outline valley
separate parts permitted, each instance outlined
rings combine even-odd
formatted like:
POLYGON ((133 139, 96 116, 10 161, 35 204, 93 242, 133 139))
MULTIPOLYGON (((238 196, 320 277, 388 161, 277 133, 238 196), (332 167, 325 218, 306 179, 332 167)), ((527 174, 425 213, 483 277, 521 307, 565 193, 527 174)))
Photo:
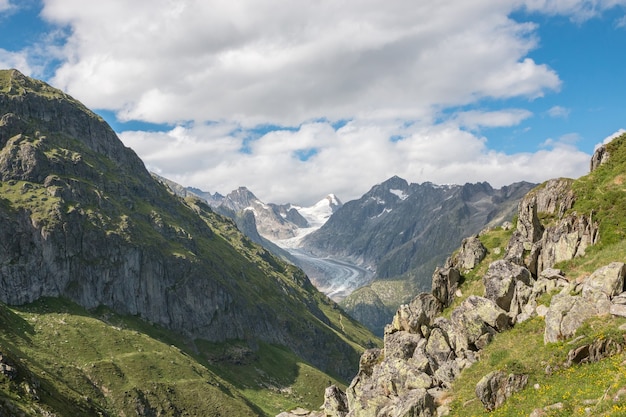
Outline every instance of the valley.
POLYGON ((626 243, 625 134, 597 148, 587 175, 578 179, 556 178, 538 185, 522 182, 495 189, 487 183, 457 185, 413 184, 396 176, 377 184, 359 199, 342 203, 332 194, 310 208, 261 202, 244 186, 225 196, 187 189, 150 173, 134 152, 124 146, 103 119, 63 92, 14 70, 0 71, 0 402, 0 415, 21 417, 128 416, 394 417, 487 415, 500 416, 622 416, 626 408, 626 243))
MULTIPOLYGON (((327 257, 323 258, 314 256, 298 248, 284 248, 297 260, 297 265, 305 271, 312 282, 317 288, 336 302, 340 302, 358 288, 368 284, 373 279, 374 273, 366 269, 345 261, 338 260, 327 257)), ((275 242, 280 245, 280 241, 275 242)))

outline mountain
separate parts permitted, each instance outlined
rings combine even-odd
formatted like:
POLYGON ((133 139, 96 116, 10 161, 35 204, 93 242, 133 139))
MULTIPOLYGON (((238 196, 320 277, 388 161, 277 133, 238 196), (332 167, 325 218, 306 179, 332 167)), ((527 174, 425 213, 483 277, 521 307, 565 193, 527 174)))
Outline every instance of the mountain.
MULTIPOLYGON (((215 213, 204 201, 191 195, 183 200, 150 175, 137 155, 121 143, 111 128, 98 116, 66 94, 14 70, 0 71, 0 301, 9 306, 4 311, 5 323, 23 322, 14 306, 36 303, 49 297, 78 305, 82 315, 96 314, 102 308, 122 317, 133 317, 165 331, 190 354, 206 357, 206 346, 224 346, 241 343, 238 349, 262 360, 262 346, 280 347, 291 355, 340 379, 351 377, 358 362, 359 349, 378 341, 316 289, 301 270, 285 263, 241 234, 230 219, 215 213)), ((47 376, 45 363, 21 363, 19 346, 11 342, 14 329, 6 328, 1 356, 26 373, 37 372, 37 381, 45 381, 47 389, 61 389, 47 376)), ((150 395, 150 384, 132 387, 128 394, 140 403, 150 395)), ((242 387, 236 395, 223 390, 243 408, 254 406, 242 387)), ((68 363, 75 378, 95 378, 80 363, 68 363)), ((19 391, 9 389, 7 402, 19 408, 19 391)), ((94 360, 93 367, 119 365, 106 359, 94 360)), ((115 404, 105 406, 110 414, 120 414, 115 404)), ((25 342, 37 340, 32 327, 25 342)), ((101 399, 107 397, 107 387, 99 387, 101 399)), ((43 411, 54 412, 54 403, 47 403, 43 411)), ((219 406, 214 404, 213 415, 228 415, 219 412, 219 406)), ((71 392, 73 383, 64 380, 71 392)), ((213 366, 222 366, 218 359, 213 366)), ((56 366, 52 357, 50 367, 56 366)))
POLYGON ((533 189, 519 201, 518 216, 513 228, 493 228, 478 236, 469 236, 442 267, 435 269, 430 290, 417 295, 407 304, 401 306, 385 329, 384 348, 368 350, 362 355, 358 374, 345 392, 337 387, 326 388, 324 412, 313 416, 427 416, 444 415, 543 416, 570 415, 623 416, 626 408, 626 263, 626 181, 626 134, 597 149, 592 159, 590 173, 576 180, 561 178, 550 180, 533 189))
MULTIPOLYGON (((191 192, 206 200, 213 209, 227 216, 234 217, 242 212, 248 211, 253 214, 257 225, 256 231, 265 239, 275 243, 279 242, 289 245, 288 241, 293 238, 296 240, 304 234, 316 229, 325 223, 328 219, 343 203, 333 194, 328 195, 312 206, 308 207, 297 206, 289 203, 283 204, 265 203, 258 199, 250 190, 242 186, 225 196, 218 193, 212 194, 190 186, 178 194, 182 195, 186 192, 191 192)), ((255 231, 250 231, 252 235, 255 231)))
POLYGON ((400 304, 408 301, 408 296, 416 291, 429 289, 432 270, 443 261, 461 242, 461 237, 477 233, 488 225, 498 225, 504 221, 511 219, 519 199, 534 186, 529 183, 517 183, 495 190, 487 183, 458 185, 410 184, 405 180, 395 176, 375 186, 358 200, 348 202, 335 212, 320 229, 306 236, 302 241, 301 249, 317 257, 329 257, 350 262, 364 269, 375 271, 375 283, 361 282, 358 289, 342 301, 342 305, 356 318, 381 335, 382 327, 400 304))

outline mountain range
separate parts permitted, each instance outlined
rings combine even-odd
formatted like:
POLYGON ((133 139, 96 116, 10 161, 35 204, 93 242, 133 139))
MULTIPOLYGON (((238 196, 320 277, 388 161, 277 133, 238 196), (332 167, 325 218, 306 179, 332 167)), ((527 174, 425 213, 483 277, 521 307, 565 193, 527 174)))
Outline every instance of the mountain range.
POLYGON ((253 216, 256 222, 236 220, 242 231, 250 236, 261 235, 259 242, 303 269, 318 288, 341 303, 348 312, 379 335, 399 305, 410 300, 410 294, 430 289, 430 277, 435 267, 441 264, 461 242, 462 237, 477 233, 486 227, 498 225, 512 218, 518 202, 535 184, 522 182, 496 189, 485 183, 459 185, 411 184, 396 176, 374 186, 361 198, 341 204, 334 196, 329 196, 310 208, 263 203, 243 186, 224 197, 188 188, 186 189, 201 196, 216 210, 237 219, 253 216), (324 216, 310 216, 322 212, 324 216))

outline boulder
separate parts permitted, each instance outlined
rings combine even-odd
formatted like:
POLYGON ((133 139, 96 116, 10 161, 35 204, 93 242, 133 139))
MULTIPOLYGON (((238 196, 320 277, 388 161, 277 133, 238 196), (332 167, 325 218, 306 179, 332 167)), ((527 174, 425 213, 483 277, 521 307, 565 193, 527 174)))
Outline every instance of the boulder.
POLYGON ((441 268, 437 267, 432 277, 432 295, 441 303, 444 308, 450 305, 454 299, 455 293, 457 290, 460 279, 460 272, 455 268, 441 268))
POLYGON ((330 385, 332 386, 327 387, 325 391, 323 409, 326 417, 344 417, 349 413, 347 398, 346 394, 342 391, 335 385, 330 385))
POLYGON ((390 329, 386 329, 387 332, 404 331, 415 333, 423 334, 422 326, 430 326, 437 315, 443 311, 443 304, 435 297, 430 293, 421 293, 413 299, 409 305, 401 305, 393 319, 390 329))
POLYGON ((626 305, 622 304, 611 304, 609 313, 615 316, 626 317, 626 305))
POLYGON ((507 399, 516 392, 522 390, 526 385, 528 381, 528 376, 520 374, 512 374, 508 375, 501 371, 493 371, 481 379, 478 383, 475 391, 477 396, 483 404, 487 411, 492 411, 504 404, 507 399))
POLYGON ((382 354, 382 350, 378 348, 372 348, 364 351, 360 358, 359 365, 359 375, 364 375, 371 376, 374 366, 381 361, 382 354))
POLYGON ((484 334, 494 334, 510 328, 509 318, 504 310, 499 307, 495 302, 487 298, 471 295, 458 307, 451 313, 451 321, 463 334, 471 349, 472 344, 476 348, 475 344, 484 334))
POLYGON ((624 342, 619 343, 609 338, 610 339, 598 339, 589 344, 586 344, 577 348, 573 349, 568 352, 567 359, 563 366, 569 367, 575 364, 586 363, 592 363, 597 362, 605 358, 622 352, 624 342))
POLYGON ((485 288, 485 297, 493 301, 505 311, 510 311, 514 298, 517 305, 527 302, 533 283, 531 275, 528 269, 506 260, 499 260, 490 264, 489 268, 483 277, 483 281, 485 288), (524 300, 520 291, 525 291, 526 295, 524 300), (523 287, 528 287, 528 291, 523 290, 523 287))
POLYGON ((423 338, 418 334, 414 334, 402 331, 389 334, 384 337, 384 358, 396 358, 406 360, 412 357, 418 344, 423 338))
POLYGON ((611 304, 606 294, 599 291, 590 291, 581 295, 572 295, 569 291, 565 290, 552 298, 551 304, 545 317, 545 323, 544 342, 547 343, 555 342, 569 338, 573 336, 578 328, 588 319, 595 316, 609 314, 611 308, 611 304))
POLYGON ((431 360, 431 368, 436 369, 445 363, 454 359, 454 353, 447 339, 447 335, 439 328, 434 328, 431 333, 425 348, 425 353, 431 360))
POLYGON ((598 290, 610 297, 616 296, 620 294, 624 291, 624 277, 626 274, 626 265, 622 262, 613 262, 608 265, 602 267, 594 271, 588 279, 584 281, 585 286, 583 292, 591 290, 598 290))
POLYGON ((593 221, 590 217, 584 215, 578 216, 575 212, 564 217, 553 226, 546 228, 542 243, 541 253, 538 260, 538 271, 551 267, 558 262, 572 259, 575 257, 584 255, 587 247, 596 243, 598 238, 598 223, 593 221))
POLYGON ((487 250, 477 236, 472 236, 467 238, 463 239, 459 251, 454 254, 451 260, 451 263, 453 267, 461 271, 467 271, 472 269, 480 263, 484 259, 487 254, 487 250))
POLYGON ((409 417, 434 417, 436 414, 436 405, 433 397, 426 389, 417 389, 408 392, 398 398, 390 405, 381 409, 376 415, 378 416, 409 417))

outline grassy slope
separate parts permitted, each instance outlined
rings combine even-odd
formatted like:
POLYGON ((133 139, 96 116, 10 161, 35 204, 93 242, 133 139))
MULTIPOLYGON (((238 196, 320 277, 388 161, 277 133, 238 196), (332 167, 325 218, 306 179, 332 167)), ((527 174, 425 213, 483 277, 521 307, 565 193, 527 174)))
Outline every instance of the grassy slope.
POLYGON ((19 308, 0 305, 0 352, 18 365, 19 375, 14 381, 0 374, 0 414, 19 415, 18 410, 25 415, 41 415, 43 410, 53 411, 57 416, 95 415, 99 412, 109 415, 136 415, 138 409, 153 409, 167 415, 195 415, 218 416, 274 415, 283 410, 302 405, 315 409, 323 403, 323 388, 330 383, 342 385, 340 381, 308 365, 283 347, 261 344, 251 348, 245 343, 215 344, 199 341, 192 344, 165 330, 146 323, 136 318, 118 316, 106 309, 90 312, 68 301, 48 298, 19 308), (35 388, 35 395, 28 395, 26 384, 35 388))
MULTIPOLYGON (((534 409, 561 403, 563 408, 556 407, 546 412, 545 416, 626 416, 626 394, 613 401, 620 389, 626 388, 626 352, 593 364, 586 364, 564 369, 557 369, 565 360, 569 350, 599 338, 611 338, 622 341, 626 334, 618 328, 626 323, 626 319, 615 317, 602 317, 594 319, 579 329, 576 337, 569 341, 544 345, 543 338, 545 325, 542 318, 537 317, 495 337, 494 341, 481 352, 481 361, 463 372, 454 385, 451 416, 528 416, 534 409), (491 413, 486 413, 475 395, 474 389, 480 378, 495 369, 530 374, 528 387, 511 397, 503 407, 491 413), (547 366, 557 370, 546 372, 547 366)), ((610 160, 600 168, 573 183, 577 200, 572 210, 581 213, 592 213, 600 223, 600 243, 588 249, 585 256, 558 265, 570 280, 586 275, 599 267, 614 261, 624 261, 626 257, 626 244, 624 240, 626 229, 626 188, 623 182, 626 176, 626 135, 609 144, 610 160)), ((505 231, 495 230, 480 238, 489 250, 490 254, 466 279, 462 287, 465 296, 472 293, 481 295, 484 290, 480 279, 489 263, 498 258, 494 253, 495 248, 506 246, 505 231)), ((545 297, 545 302, 549 304, 549 297, 545 297)))

